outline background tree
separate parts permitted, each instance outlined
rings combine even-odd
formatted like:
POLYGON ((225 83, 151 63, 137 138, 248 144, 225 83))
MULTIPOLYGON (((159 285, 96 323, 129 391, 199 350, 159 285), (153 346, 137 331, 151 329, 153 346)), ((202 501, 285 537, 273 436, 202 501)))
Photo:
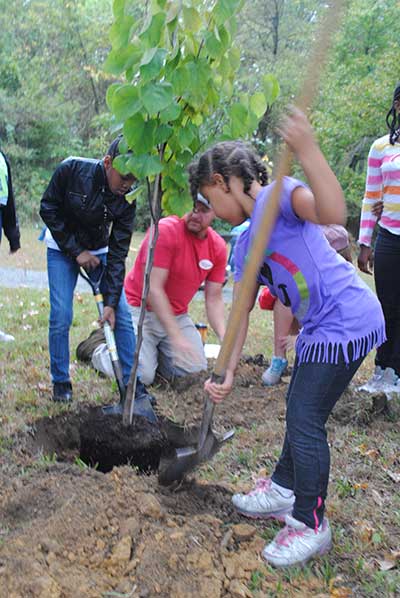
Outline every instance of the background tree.
MULTIPOLYGON (((106 91, 111 82, 120 81, 123 71, 105 73, 103 65, 110 48, 108 33, 116 44, 121 33, 114 23, 111 0, 0 0, 0 81, 0 142, 12 161, 20 216, 26 221, 38 220, 39 199, 57 162, 68 155, 77 154, 100 157, 114 133, 105 101, 106 91)), ((384 117, 397 78, 398 0, 352 0, 349 4, 321 91, 315 102, 313 117, 321 143, 344 188, 348 202, 352 231, 356 231, 365 174, 365 160, 371 140, 386 132, 384 117)), ((206 142, 207 132, 219 131, 221 123, 229 121, 232 104, 240 100, 242 95, 264 90, 263 77, 273 73, 279 82, 280 92, 278 101, 268 107, 254 133, 253 139, 261 154, 267 153, 272 162, 275 156, 277 140, 274 130, 277 120, 295 94, 314 34, 316 25, 326 7, 324 0, 242 0, 235 39, 235 50, 240 59, 237 63, 232 94, 226 93, 198 127, 201 143, 206 142)), ((138 22, 150 7, 150 0, 130 0, 125 14, 138 22)), ((182 9, 185 5, 186 20, 193 28, 187 42, 197 35, 198 19, 190 9, 191 3, 182 0, 182 9)), ((192 4, 198 15, 205 15, 212 5, 211 0, 199 0, 192 4)), ((142 217, 149 211, 138 196, 139 223, 145 228, 148 223, 142 217)), ((209 50, 217 52, 218 36, 208 38, 209 50)), ((167 25, 173 28, 173 19, 167 25)), ((238 115, 242 109, 235 107, 238 115)))

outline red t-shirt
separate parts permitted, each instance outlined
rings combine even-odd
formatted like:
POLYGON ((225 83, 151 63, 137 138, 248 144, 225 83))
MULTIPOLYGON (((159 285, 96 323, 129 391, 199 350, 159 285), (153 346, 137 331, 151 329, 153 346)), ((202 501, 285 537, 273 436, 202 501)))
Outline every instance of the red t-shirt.
MULTIPOLYGON (((227 258, 227 249, 224 240, 212 228, 208 228, 207 235, 204 239, 200 239, 187 230, 184 218, 170 216, 159 220, 159 235, 156 245, 153 266, 170 271, 165 286, 165 290, 175 315, 186 314, 190 302, 202 283, 206 280, 223 284, 227 258)), ((126 277, 124 287, 129 305, 140 306, 149 235, 148 231, 142 243, 133 268, 126 277)), ((152 309, 148 302, 147 309, 152 309)))

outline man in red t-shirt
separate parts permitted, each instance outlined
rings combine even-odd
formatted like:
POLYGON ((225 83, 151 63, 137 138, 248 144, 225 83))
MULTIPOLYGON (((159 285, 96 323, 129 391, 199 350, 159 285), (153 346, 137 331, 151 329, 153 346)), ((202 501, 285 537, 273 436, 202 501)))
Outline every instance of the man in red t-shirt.
MULTIPOLYGON (((226 243, 210 226, 215 216, 211 206, 205 198, 199 195, 192 211, 182 217, 172 216, 161 219, 159 223, 159 236, 157 240, 150 280, 150 286, 143 328, 143 339, 139 359, 139 368, 138 372, 143 383, 147 385, 153 382, 156 370, 167 379, 200 371, 208 368, 200 335, 187 312, 189 304, 202 283, 205 283, 205 298, 207 317, 218 338, 222 340, 225 332, 224 307, 222 293, 227 257, 226 243)), ((125 278, 125 291, 132 315, 133 324, 136 332, 138 323, 149 235, 149 231, 141 245, 133 268, 125 278)))

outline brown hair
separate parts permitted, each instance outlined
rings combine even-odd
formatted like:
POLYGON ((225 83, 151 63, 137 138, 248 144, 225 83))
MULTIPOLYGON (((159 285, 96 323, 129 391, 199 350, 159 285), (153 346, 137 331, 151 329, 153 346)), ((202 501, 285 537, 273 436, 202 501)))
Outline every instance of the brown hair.
POLYGON ((213 174, 218 173, 222 175, 229 188, 229 176, 235 176, 243 180, 245 193, 249 192, 251 185, 254 180, 265 186, 268 182, 268 177, 266 167, 261 159, 249 145, 241 141, 226 141, 218 143, 204 152, 197 161, 192 162, 189 166, 189 177, 190 189, 193 199, 197 198, 197 195, 201 186, 207 184, 211 184, 213 174))

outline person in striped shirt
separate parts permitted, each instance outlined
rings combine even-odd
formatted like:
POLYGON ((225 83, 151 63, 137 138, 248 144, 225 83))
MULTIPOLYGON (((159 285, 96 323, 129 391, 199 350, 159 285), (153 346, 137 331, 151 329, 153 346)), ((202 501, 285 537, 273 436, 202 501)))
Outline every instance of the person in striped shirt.
POLYGON ((360 250, 358 260, 359 269, 368 274, 374 273, 376 291, 384 312, 387 340, 377 349, 374 374, 366 386, 373 391, 400 390, 400 281, 398 274, 400 267, 400 82, 395 89, 391 107, 386 117, 389 134, 375 140, 369 152, 365 193, 362 204, 359 237, 360 250), (378 227, 374 253, 372 247, 372 239, 376 223, 378 227))

